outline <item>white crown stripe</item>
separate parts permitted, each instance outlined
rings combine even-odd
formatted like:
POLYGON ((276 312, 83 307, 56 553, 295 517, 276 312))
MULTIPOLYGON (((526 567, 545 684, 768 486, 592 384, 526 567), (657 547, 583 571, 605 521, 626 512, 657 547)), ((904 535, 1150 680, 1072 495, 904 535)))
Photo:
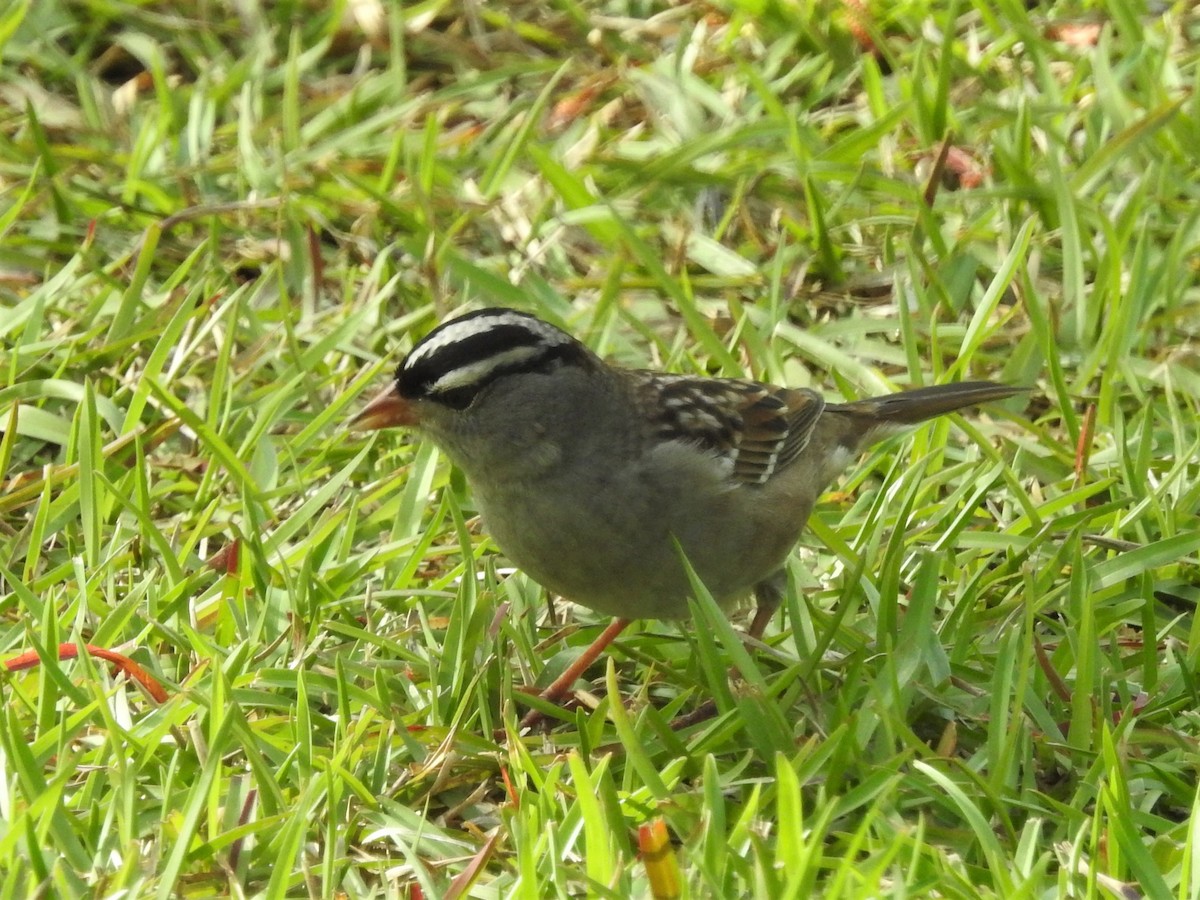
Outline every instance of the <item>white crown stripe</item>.
POLYGON ((500 327, 517 326, 537 336, 546 346, 555 346, 570 342, 573 338, 556 328, 534 318, 515 312, 503 312, 498 314, 469 317, 449 322, 416 346, 410 354, 405 364, 410 367, 414 364, 435 355, 444 348, 488 332, 500 327))
POLYGON ((480 360, 460 366, 444 374, 428 387, 428 392, 431 396, 465 388, 486 382, 495 370, 511 368, 515 365, 543 356, 545 352, 545 345, 515 347, 480 360))

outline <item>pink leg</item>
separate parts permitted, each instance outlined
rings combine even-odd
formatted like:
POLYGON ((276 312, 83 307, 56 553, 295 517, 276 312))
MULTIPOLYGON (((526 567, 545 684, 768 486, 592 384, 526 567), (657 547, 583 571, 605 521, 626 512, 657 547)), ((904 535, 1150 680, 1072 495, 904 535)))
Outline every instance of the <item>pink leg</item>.
MULTIPOLYGON (((629 619, 617 618, 609 625, 578 659, 569 666, 555 681, 541 692, 538 696, 543 699, 556 702, 566 694, 581 675, 603 652, 630 623, 629 619)), ((521 720, 519 728, 523 730, 539 723, 545 717, 539 710, 531 710, 521 720)))

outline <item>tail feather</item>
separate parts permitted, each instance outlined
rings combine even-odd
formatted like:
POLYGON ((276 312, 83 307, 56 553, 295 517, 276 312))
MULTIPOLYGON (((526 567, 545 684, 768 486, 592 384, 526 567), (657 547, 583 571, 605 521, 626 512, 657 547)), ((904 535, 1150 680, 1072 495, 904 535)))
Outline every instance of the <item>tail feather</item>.
POLYGON ((865 417, 876 420, 881 424, 915 424, 940 415, 983 403, 1008 398, 1024 391, 1026 389, 985 381, 974 381, 931 386, 902 391, 889 395, 841 404, 828 404, 825 411, 865 417))

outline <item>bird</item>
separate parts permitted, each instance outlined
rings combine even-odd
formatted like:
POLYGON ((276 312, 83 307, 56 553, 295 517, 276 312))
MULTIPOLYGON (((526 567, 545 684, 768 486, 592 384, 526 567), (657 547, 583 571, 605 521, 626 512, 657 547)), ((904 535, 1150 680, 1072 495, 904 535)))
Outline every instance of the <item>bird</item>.
POLYGON ((724 378, 623 367, 603 359, 570 333, 532 314, 511 308, 487 307, 446 320, 420 339, 399 363, 393 381, 349 422, 356 430, 409 427, 432 441, 464 474, 488 532, 502 553, 546 590, 616 619, 589 649, 540 696, 557 701, 633 618, 682 619, 689 615, 689 567, 724 610, 753 593, 758 607, 748 633, 761 638, 786 589, 785 565, 820 495, 864 448, 897 429, 964 408, 1011 397, 1022 389, 989 381, 971 381, 916 388, 874 398, 836 403, 809 389, 784 387, 744 378, 724 378))

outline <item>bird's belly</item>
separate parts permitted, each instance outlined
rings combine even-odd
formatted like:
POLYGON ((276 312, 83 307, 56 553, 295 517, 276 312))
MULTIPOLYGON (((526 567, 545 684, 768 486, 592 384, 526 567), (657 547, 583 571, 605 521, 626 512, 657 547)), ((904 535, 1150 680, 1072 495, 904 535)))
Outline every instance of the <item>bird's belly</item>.
POLYGON ((486 528, 499 548, 523 571, 547 589, 570 600, 609 615, 628 617, 676 618, 687 615, 686 585, 671 541, 647 525, 646 512, 635 498, 616 503, 573 489, 570 503, 547 497, 544 484, 537 490, 492 497, 477 496, 486 528))
POLYGON ((477 497, 486 528, 502 551, 528 575, 554 593, 606 614, 631 618, 681 618, 689 614, 690 581, 681 560, 681 551, 717 601, 725 606, 746 595, 758 581, 769 576, 782 564, 796 537, 795 533, 780 540, 778 525, 722 510, 711 498, 653 496, 642 490, 626 490, 615 495, 613 486, 598 483, 585 490, 577 483, 570 485, 569 502, 540 483, 537 490, 502 490, 477 497))

